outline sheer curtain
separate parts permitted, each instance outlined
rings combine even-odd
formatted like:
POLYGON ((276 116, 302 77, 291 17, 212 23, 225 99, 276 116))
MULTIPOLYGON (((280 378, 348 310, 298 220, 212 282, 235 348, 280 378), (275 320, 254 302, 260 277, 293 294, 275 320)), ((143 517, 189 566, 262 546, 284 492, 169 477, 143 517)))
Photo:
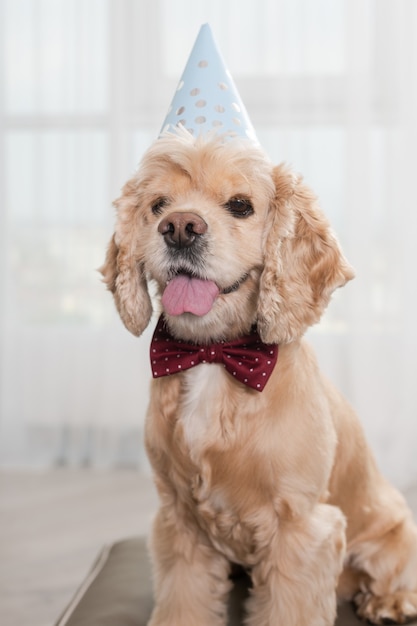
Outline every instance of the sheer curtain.
POLYGON ((416 332, 417 204, 413 193, 417 167, 417 4, 409 0, 176 0, 0 0, 0 394, 0 465, 48 466, 52 464, 146 465, 141 442, 149 379, 147 356, 150 331, 137 340, 123 328, 95 269, 101 264, 113 224, 112 201, 159 130, 178 79, 201 23, 209 21, 245 102, 261 142, 273 160, 290 162, 317 192, 358 277, 336 295, 321 325, 308 332, 324 369, 358 411, 384 474, 403 488, 417 480, 417 339, 416 332))

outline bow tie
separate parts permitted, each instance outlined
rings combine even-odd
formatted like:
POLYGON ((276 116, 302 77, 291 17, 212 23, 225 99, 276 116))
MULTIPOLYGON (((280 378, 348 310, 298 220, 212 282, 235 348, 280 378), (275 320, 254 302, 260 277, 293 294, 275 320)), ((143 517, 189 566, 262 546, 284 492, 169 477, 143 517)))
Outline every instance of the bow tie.
POLYGON ((168 376, 188 369, 201 363, 222 363, 228 373, 244 384, 258 391, 263 390, 275 366, 278 355, 278 345, 272 344, 263 344, 254 326, 250 334, 233 341, 222 341, 218 343, 200 346, 184 341, 178 340, 171 336, 162 316, 159 320, 152 339, 150 353, 153 378, 168 376))

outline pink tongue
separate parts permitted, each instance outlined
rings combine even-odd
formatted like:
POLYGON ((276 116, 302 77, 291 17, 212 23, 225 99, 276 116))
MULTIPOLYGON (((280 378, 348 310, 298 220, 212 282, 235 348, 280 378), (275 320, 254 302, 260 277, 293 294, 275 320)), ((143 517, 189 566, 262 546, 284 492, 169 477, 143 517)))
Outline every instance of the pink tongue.
POLYGON ((186 311, 198 316, 202 316, 208 313, 211 309, 216 298, 219 293, 219 289, 213 281, 194 278, 184 275, 178 275, 171 280, 166 287, 162 296, 162 303, 168 314, 173 316, 180 315, 186 311))

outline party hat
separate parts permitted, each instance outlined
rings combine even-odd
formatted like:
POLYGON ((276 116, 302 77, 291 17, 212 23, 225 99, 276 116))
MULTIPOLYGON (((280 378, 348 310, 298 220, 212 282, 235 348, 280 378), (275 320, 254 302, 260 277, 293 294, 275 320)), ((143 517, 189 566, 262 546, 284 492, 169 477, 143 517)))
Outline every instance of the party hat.
POLYGON ((182 126, 195 136, 201 135, 211 131, 228 138, 238 136, 257 142, 256 135, 245 108, 230 73, 227 69, 216 43, 209 25, 205 23, 201 28, 179 83, 169 110, 161 130, 161 134, 168 131, 173 131, 178 127, 182 126))

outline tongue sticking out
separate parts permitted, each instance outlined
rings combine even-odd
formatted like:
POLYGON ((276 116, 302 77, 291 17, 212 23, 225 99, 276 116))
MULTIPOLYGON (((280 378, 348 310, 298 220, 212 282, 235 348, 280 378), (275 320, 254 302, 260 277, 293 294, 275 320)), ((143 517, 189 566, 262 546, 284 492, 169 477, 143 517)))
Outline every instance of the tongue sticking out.
POLYGON ((178 275, 171 280, 166 287, 162 296, 162 303, 167 313, 173 316, 180 315, 186 311, 198 316, 202 316, 208 313, 211 309, 216 298, 219 293, 219 289, 213 281, 194 278, 186 275, 178 275))

